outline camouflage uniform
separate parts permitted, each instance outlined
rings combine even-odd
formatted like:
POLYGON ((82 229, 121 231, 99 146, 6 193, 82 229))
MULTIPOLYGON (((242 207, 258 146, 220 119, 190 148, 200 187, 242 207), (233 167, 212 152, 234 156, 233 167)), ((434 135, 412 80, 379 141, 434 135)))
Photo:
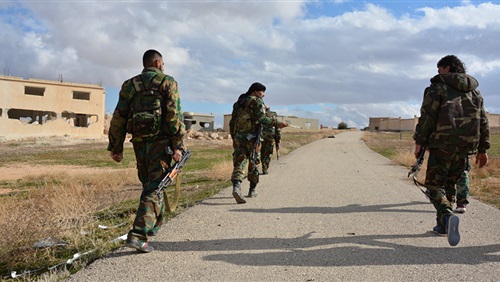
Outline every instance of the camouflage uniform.
POLYGON ((416 144, 427 147, 430 151, 427 168, 425 184, 430 193, 430 199, 437 211, 437 217, 438 225, 444 226, 444 216, 452 213, 452 207, 446 195, 456 195, 455 185, 466 166, 466 157, 477 152, 484 153, 490 148, 488 122, 483 104, 483 99, 478 90, 478 83, 476 79, 464 73, 449 73, 447 74, 439 74, 431 79, 431 84, 425 91, 421 111, 421 116, 416 127, 414 138, 416 144))
POLYGON ((471 169, 470 161, 468 156, 466 159, 466 165, 464 170, 461 175, 461 176, 456 185, 456 201, 457 205, 464 204, 469 204, 468 200, 470 193, 470 191, 469 186, 470 188, 469 172, 471 169))
MULTIPOLYGON (((266 116, 266 110, 264 102, 261 98, 253 96, 250 91, 241 95, 233 106, 232 116, 230 122, 230 133, 233 140, 233 170, 231 178, 233 185, 241 183, 244 177, 244 171, 248 161, 251 157, 257 138, 258 127, 264 125, 270 125, 275 126, 279 123, 276 118, 266 116)), ((248 165, 248 173, 247 177, 250 183, 250 188, 254 189, 259 181, 258 162, 254 163, 251 160, 248 165)))
POLYGON ((155 191, 171 162, 171 156, 167 154, 167 146, 172 150, 184 148, 182 142, 185 132, 177 83, 173 78, 165 74, 159 69, 152 67, 144 68, 141 74, 124 82, 119 95, 119 99, 112 118, 109 131, 109 141, 108 150, 115 153, 122 153, 126 133, 132 131, 130 123, 133 115, 138 112, 136 108, 149 105, 137 104, 140 95, 136 88, 149 88, 152 83, 156 84, 162 100, 157 99, 156 103, 161 110, 158 123, 159 131, 151 134, 144 134, 138 135, 132 132, 132 141, 137 163, 138 176, 143 188, 139 206, 133 226, 128 235, 129 239, 135 239, 147 242, 147 233, 157 231, 163 223, 165 216, 165 208, 163 200, 158 198, 155 191))
MULTIPOLYGON (((277 126, 269 125, 264 125, 262 131, 261 153, 262 173, 267 174, 273 151, 275 139, 278 143, 281 138, 281 130, 277 126)), ((266 110, 266 115, 271 118, 277 118, 277 112, 271 112, 268 107, 266 110)))
POLYGON ((451 188, 444 188, 447 192, 446 196, 450 204, 457 203, 457 206, 463 204, 467 205, 469 203, 468 200, 470 193, 469 194, 470 188, 469 172, 471 169, 470 161, 468 155, 465 161, 466 161, 465 168, 462 172, 459 179, 456 184, 456 189, 451 188), (456 194, 450 194, 456 191, 456 194))

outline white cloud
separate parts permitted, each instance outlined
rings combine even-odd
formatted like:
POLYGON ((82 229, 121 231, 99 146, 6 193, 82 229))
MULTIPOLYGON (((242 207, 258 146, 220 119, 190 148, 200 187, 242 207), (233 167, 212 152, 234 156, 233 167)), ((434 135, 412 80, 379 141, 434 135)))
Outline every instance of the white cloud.
MULTIPOLYGON (((72 1, 42 2, 31 1, 0 4, 0 37, 9 39, 0 41, 0 67, 17 76, 56 79, 61 73, 65 80, 88 83, 103 81, 105 86, 119 88, 122 82, 141 70, 141 59, 144 51, 151 48, 159 50, 165 56, 166 72, 178 80, 183 100, 189 101, 232 104, 238 95, 246 90, 253 81, 260 81, 269 87, 266 103, 280 107, 292 115, 316 116, 326 123, 336 123, 347 120, 362 128, 371 116, 411 116, 417 114, 423 91, 437 71, 436 62, 446 54, 455 54, 465 62, 470 73, 479 79, 480 87, 489 109, 500 110, 500 101, 495 95, 497 78, 500 71, 500 52, 496 40, 500 35, 500 5, 489 3, 475 5, 470 1, 463 1, 463 6, 435 8, 424 7, 397 15, 387 7, 391 3, 374 1, 358 8, 329 14, 327 10, 317 17, 309 17, 307 12, 320 3, 312 1, 171 1, 128 2, 98 1, 72 1), (323 108, 311 112, 293 106, 307 104, 337 105, 335 109, 323 108)), ((351 2, 336 1, 338 9, 350 7, 351 2)))

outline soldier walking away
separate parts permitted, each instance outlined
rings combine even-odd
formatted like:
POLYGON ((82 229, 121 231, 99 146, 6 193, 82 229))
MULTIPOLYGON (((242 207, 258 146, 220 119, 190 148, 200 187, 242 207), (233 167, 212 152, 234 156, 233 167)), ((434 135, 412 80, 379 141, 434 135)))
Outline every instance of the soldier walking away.
MULTIPOLYGON (((274 148, 274 142, 276 142, 276 147, 278 151, 281 140, 281 130, 276 126, 270 125, 264 125, 262 131, 261 156, 262 174, 264 175, 268 174, 268 170, 271 160, 272 155, 274 148)), ((266 116, 271 117, 277 118, 277 113, 270 110, 269 106, 266 106, 266 116)))
POLYGON ((119 99, 110 124, 108 150, 112 159, 119 163, 123 158, 123 145, 127 132, 132 134, 132 141, 137 163, 138 176, 143 188, 140 198, 140 202, 132 228, 127 236, 126 246, 136 249, 141 252, 150 252, 154 249, 148 245, 148 236, 155 236, 165 220, 165 206, 163 200, 156 195, 155 191, 163 176, 170 166, 172 159, 177 162, 181 159, 183 147, 183 139, 185 132, 177 83, 173 77, 164 74, 164 62, 161 54, 155 50, 147 50, 143 56, 143 64, 144 68, 140 74, 124 82, 119 93, 119 99))
POLYGON ((248 197, 252 197, 256 196, 256 187, 259 181, 259 176, 258 167, 259 160, 255 157, 258 152, 257 146, 260 141, 260 136, 261 126, 266 125, 273 125, 282 128, 288 125, 284 122, 280 122, 275 118, 266 116, 266 112, 265 105, 262 99, 265 95, 266 87, 260 83, 256 82, 251 85, 246 93, 241 94, 233 106, 232 116, 230 122, 230 133, 233 140, 233 170, 231 178, 233 185, 233 196, 238 204, 247 203, 241 193, 241 184, 244 177, 244 170, 249 159, 247 177, 250 183, 250 187, 248 197))
POLYGON ((490 147, 488 122, 484 108, 483 99, 478 89, 478 81, 471 76, 466 74, 464 66, 460 59, 453 55, 447 55, 437 62, 438 74, 431 79, 431 85, 425 89, 421 110, 421 114, 413 137, 416 143, 415 152, 416 158, 422 148, 429 148, 429 153, 425 183, 430 200, 437 212, 436 217, 437 224, 432 230, 438 234, 447 236, 449 244, 455 246, 460 242, 460 236, 458 228, 460 218, 452 213, 452 206, 446 195, 456 195, 456 184, 466 167, 467 155, 476 154, 476 162, 481 169, 488 161, 488 156, 486 152, 490 147))

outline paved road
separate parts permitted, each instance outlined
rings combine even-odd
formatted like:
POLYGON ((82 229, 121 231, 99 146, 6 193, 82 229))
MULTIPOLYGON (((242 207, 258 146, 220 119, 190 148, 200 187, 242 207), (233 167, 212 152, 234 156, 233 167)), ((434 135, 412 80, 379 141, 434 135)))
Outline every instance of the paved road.
MULTIPOLYGON (((242 205, 236 204, 229 188, 184 212, 170 221, 151 243, 156 250, 149 254, 142 254, 123 248, 96 262, 71 277, 69 281, 431 281, 498 281, 500 273, 500 211, 472 199, 468 213, 460 215, 461 243, 455 247, 449 246, 445 237, 440 237, 430 232, 435 223, 434 211, 423 195, 406 177, 407 169, 397 165, 368 149, 361 140, 362 132, 349 132, 309 144, 272 163, 269 175, 262 176, 258 189, 259 195, 242 205)), ((244 186, 246 192, 249 186, 247 181, 244 186)))

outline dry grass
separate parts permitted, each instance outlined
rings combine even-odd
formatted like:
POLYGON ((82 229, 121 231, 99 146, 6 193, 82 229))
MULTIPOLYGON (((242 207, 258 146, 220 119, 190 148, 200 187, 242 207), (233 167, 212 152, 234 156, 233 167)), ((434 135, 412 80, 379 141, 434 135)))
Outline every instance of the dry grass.
MULTIPOLYGON (((471 156, 470 160, 472 169, 469 175, 470 181, 470 193, 472 197, 496 207, 500 209, 500 158, 496 153, 500 145, 492 142, 492 152, 488 164, 484 167, 480 169, 475 163, 475 156, 471 156)), ((408 132, 403 133, 387 132, 365 132, 363 139, 369 148, 395 161, 396 162, 409 168, 415 163, 414 150, 414 142, 412 139, 412 133, 408 132)), ((421 182, 424 182, 428 154, 427 154, 418 177, 421 182)), ((500 131, 493 129, 491 139, 497 140, 500 131)))
MULTIPOLYGON (((64 173, 53 173, 43 176, 43 181, 48 184, 41 188, 32 189, 14 196, 0 198, 0 261, 6 264, 6 268, 12 268, 19 264, 36 265, 41 256, 50 260, 56 261, 55 254, 51 254, 52 249, 41 250, 30 248, 25 248, 43 239, 56 238, 65 242, 72 246, 81 246, 89 244, 89 237, 80 235, 95 230, 97 224, 96 213, 107 208, 117 201, 126 201, 132 197, 131 193, 123 192, 123 186, 137 182, 134 170, 128 169, 109 171, 105 170, 99 173, 73 175, 64 173)), ((40 181, 40 177, 35 180, 40 181)))
POLYGON ((217 163, 206 172, 205 176, 212 180, 225 181, 230 180, 233 168, 233 164, 232 161, 221 161, 217 163))

